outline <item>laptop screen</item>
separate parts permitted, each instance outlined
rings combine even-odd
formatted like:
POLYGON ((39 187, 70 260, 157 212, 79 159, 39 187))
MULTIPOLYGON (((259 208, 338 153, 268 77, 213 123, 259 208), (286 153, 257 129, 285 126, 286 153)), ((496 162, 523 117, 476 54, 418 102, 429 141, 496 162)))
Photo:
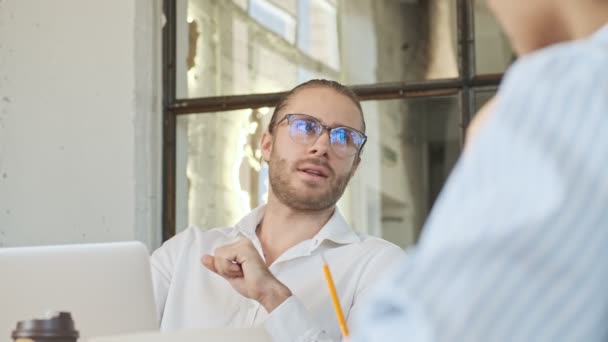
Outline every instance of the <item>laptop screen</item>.
POLYGON ((67 311, 71 313, 77 330, 83 338, 154 330, 158 329, 158 324, 151 280, 148 250, 141 242, 119 242, 117 243, 83 244, 57 246, 0 248, 0 304, 0 340, 10 340, 11 333, 15 328, 18 321, 43 318, 47 312, 67 311))

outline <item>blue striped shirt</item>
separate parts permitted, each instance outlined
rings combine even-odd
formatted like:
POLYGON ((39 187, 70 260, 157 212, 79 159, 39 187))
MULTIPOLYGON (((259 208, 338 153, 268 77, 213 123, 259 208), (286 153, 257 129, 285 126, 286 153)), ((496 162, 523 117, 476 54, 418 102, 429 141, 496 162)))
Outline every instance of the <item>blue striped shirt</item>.
POLYGON ((523 341, 547 342, 566 341, 608 341, 608 24, 588 39, 554 45, 521 58, 509 69, 499 90, 495 109, 471 145, 464 153, 447 183, 427 223, 417 248, 389 278, 380 283, 354 331, 354 341, 523 341))

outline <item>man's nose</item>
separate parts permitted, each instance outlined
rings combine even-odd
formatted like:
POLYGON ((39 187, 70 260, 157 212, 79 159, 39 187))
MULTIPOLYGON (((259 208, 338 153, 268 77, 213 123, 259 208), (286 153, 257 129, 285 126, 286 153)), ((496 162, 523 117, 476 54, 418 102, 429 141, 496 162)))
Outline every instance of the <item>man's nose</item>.
POLYGON ((321 133, 321 134, 311 146, 309 149, 309 153, 316 155, 323 156, 327 156, 330 148, 331 143, 329 134, 328 130, 324 129, 321 133))

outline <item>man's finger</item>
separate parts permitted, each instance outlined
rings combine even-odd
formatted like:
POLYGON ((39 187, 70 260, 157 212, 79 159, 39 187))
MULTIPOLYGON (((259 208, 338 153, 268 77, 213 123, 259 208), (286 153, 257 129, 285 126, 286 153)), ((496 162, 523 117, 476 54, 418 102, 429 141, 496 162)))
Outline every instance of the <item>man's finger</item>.
POLYGON ((230 278, 237 277, 242 277, 243 273, 240 265, 221 257, 208 255, 204 255, 201 259, 202 264, 210 270, 219 275, 230 278))
POLYGON ((219 274, 228 277, 234 277, 242 275, 241 266, 228 259, 222 257, 216 256, 214 262, 215 260, 215 268, 219 274))
POLYGON ((203 255, 201 258, 201 263, 208 269, 215 273, 219 273, 218 272, 215 266, 215 260, 214 256, 208 255, 203 255))
POLYGON ((243 276, 243 272, 241 266, 242 265, 237 264, 237 263, 226 260, 226 263, 223 263, 223 269, 221 270, 221 274, 226 277, 241 277, 243 276))

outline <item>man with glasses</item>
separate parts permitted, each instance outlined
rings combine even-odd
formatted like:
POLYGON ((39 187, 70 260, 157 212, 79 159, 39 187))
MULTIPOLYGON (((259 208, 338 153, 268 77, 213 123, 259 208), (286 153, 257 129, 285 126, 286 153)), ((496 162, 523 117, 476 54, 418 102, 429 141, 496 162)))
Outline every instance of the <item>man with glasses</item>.
POLYGON ((270 186, 267 204, 254 210, 233 227, 221 228, 204 231, 192 226, 166 243, 152 255, 153 280, 162 330, 193 329, 224 327, 251 327, 263 323, 274 341, 340 340, 340 329, 323 273, 322 254, 329 263, 345 317, 349 324, 367 295, 370 287, 392 262, 404 255, 400 248, 384 240, 355 233, 340 214, 336 204, 361 161, 361 153, 366 141, 364 119, 359 101, 352 91, 336 82, 324 80, 313 80, 296 87, 281 99, 261 140, 262 155, 269 167, 270 186))

